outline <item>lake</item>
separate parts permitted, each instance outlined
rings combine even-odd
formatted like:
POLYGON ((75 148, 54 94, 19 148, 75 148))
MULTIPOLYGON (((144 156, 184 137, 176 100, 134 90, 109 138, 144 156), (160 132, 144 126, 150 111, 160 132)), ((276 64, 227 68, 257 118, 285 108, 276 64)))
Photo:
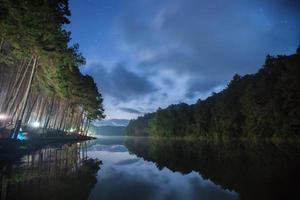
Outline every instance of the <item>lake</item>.
POLYGON ((300 164, 299 160, 300 148, 298 144, 282 143, 278 144, 270 143, 256 143, 231 141, 227 142, 212 142, 202 141, 194 142, 177 139, 154 139, 142 138, 104 137, 93 141, 78 143, 50 146, 22 156, 16 161, 1 163, 1 200, 43 199, 102 200, 177 200, 196 200, 201 199, 206 200, 265 199, 300 199, 299 182, 300 175, 299 170, 300 164))

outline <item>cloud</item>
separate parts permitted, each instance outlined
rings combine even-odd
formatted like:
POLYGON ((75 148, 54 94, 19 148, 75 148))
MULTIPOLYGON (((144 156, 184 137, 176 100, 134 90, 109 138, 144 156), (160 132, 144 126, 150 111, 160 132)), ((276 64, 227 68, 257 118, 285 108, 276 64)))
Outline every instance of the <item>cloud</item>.
POLYGON ((101 167, 99 179, 95 187, 91 192, 90 199, 120 199, 124 200, 135 199, 149 199, 153 200, 168 199, 184 199, 188 200, 197 199, 217 200, 221 199, 228 200, 234 200, 238 199, 239 195, 237 192, 225 189, 209 180, 205 180, 198 172, 193 171, 187 174, 183 174, 179 172, 174 172, 164 166, 161 170, 158 168, 156 163, 150 162, 136 156, 127 152, 121 152, 110 151, 108 154, 106 149, 97 148, 89 150, 91 155, 98 155, 94 158, 101 158, 103 164, 101 167))
POLYGON ((113 152, 128 152, 128 149, 123 145, 108 145, 96 144, 89 148, 90 151, 98 151, 113 152))
MULTIPOLYGON (((118 22, 120 28, 121 42, 129 54, 134 55, 138 64, 137 69, 154 73, 158 76, 163 71, 168 70, 177 74, 174 78, 180 79, 182 75, 187 75, 192 79, 204 77, 208 82, 202 82, 207 90, 213 89, 216 82, 226 83, 236 73, 242 74, 255 72, 262 64, 267 53, 276 54, 294 51, 299 41, 300 26, 299 13, 294 7, 300 7, 296 1, 268 0, 261 1, 237 0, 228 1, 190 0, 174 0, 171 5, 169 1, 152 1, 135 0, 125 3, 123 11, 118 22)), ((199 87, 199 92, 205 87, 199 87)))
POLYGON ((143 113, 137 110, 132 108, 120 107, 119 109, 126 112, 136 114, 141 114, 143 113))
POLYGON ((206 96, 210 94, 212 91, 216 91, 213 89, 215 89, 219 86, 223 87, 222 82, 217 80, 203 80, 193 79, 188 81, 188 87, 186 91, 186 97, 189 98, 193 98, 196 96, 198 96, 200 99, 200 95, 198 95, 202 93, 206 94, 203 96, 206 96), (207 94, 208 92, 209 94, 207 94))
MULTIPOLYGON (((108 20, 111 27, 104 27, 89 34, 97 34, 102 36, 102 48, 98 47, 93 43, 88 49, 96 48, 99 52, 101 62, 90 63, 83 71, 93 75, 103 95, 107 118, 134 118, 143 113, 155 111, 159 107, 165 107, 169 104, 182 102, 193 103, 199 98, 203 98, 225 87, 235 73, 243 75, 256 72, 264 62, 265 56, 269 54, 273 55, 294 53, 300 42, 300 1, 296 0, 194 0, 131 0, 129 1, 118 1, 118 7, 113 2, 110 6, 115 12, 110 15, 104 15, 99 22, 99 26, 108 20)), ((99 56, 93 54, 93 59, 99 56)), ((92 19, 97 20, 97 16, 92 19)))
POLYGON ((92 75, 95 79, 101 91, 106 96, 112 97, 118 101, 127 101, 133 98, 137 98, 139 97, 156 91, 155 86, 147 78, 140 75, 131 71, 123 64, 119 63, 112 67, 113 68, 108 68, 99 63, 91 63, 89 67, 83 71, 92 75))

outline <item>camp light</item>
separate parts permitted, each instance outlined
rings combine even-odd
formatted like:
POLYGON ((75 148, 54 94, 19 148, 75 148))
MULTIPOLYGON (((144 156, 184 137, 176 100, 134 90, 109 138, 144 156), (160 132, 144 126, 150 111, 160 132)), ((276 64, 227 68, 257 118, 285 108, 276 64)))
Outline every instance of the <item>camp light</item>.
POLYGON ((37 121, 36 121, 32 123, 32 126, 36 128, 38 128, 40 125, 41 124, 37 121))
POLYGON ((6 120, 8 117, 6 114, 0 114, 0 120, 6 120))

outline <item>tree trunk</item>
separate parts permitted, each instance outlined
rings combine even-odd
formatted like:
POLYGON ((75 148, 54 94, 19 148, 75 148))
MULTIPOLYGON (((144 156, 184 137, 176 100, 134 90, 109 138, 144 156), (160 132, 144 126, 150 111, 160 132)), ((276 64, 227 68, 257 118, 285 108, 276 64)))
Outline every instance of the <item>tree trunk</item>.
POLYGON ((21 110, 20 117, 17 118, 17 120, 14 131, 13 132, 13 139, 17 139, 18 134, 20 129, 22 120, 24 116, 25 111, 27 103, 28 103, 29 95, 31 88, 32 83, 34 78, 34 75, 36 70, 38 59, 39 58, 35 57, 34 60, 30 77, 28 85, 26 90, 25 93, 23 100, 24 102, 21 110))
POLYGON ((36 95, 35 99, 34 100, 32 105, 28 111, 24 121, 25 121, 26 125, 27 124, 29 123, 31 114, 34 107, 38 99, 39 95, 36 95))
MULTIPOLYGON (((8 107, 5 109, 7 114, 9 114, 10 111, 11 113, 11 109, 15 103, 17 97, 18 97, 20 90, 21 86, 22 86, 26 76, 28 70, 30 65, 31 61, 30 61, 26 68, 26 69, 22 77, 21 81, 20 81, 12 100, 10 101, 9 102, 8 107)), ((30 87, 31 82, 30 84, 29 82, 27 88, 30 87)), ((35 69, 34 65, 32 69, 35 70, 35 69)))
POLYGON ((4 38, 2 36, 0 43, 0 53, 1 53, 4 42, 4 38))
POLYGON ((51 117, 54 104, 55 97, 52 97, 50 108, 47 116, 45 120, 44 129, 47 129, 48 127, 49 122, 51 117))

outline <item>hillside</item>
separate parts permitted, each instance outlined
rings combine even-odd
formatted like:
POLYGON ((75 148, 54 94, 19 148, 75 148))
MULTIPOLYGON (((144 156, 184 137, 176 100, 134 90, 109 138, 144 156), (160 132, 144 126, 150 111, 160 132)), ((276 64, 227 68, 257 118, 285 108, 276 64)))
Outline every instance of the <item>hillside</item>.
POLYGON ((95 135, 110 136, 123 136, 125 133, 125 126, 97 126, 91 125, 89 130, 91 130, 89 131, 95 135))
POLYGON ((198 100, 198 102, 192 105, 188 105, 184 103, 176 105, 171 105, 165 109, 159 109, 154 113, 147 114, 135 120, 131 120, 126 129, 126 134, 138 136, 189 137, 222 138, 232 137, 237 138, 299 138, 300 122, 300 51, 298 47, 297 53, 289 56, 281 56, 273 57, 268 55, 263 66, 257 73, 243 76, 235 75, 228 85, 223 91, 216 93, 204 100, 198 100))

